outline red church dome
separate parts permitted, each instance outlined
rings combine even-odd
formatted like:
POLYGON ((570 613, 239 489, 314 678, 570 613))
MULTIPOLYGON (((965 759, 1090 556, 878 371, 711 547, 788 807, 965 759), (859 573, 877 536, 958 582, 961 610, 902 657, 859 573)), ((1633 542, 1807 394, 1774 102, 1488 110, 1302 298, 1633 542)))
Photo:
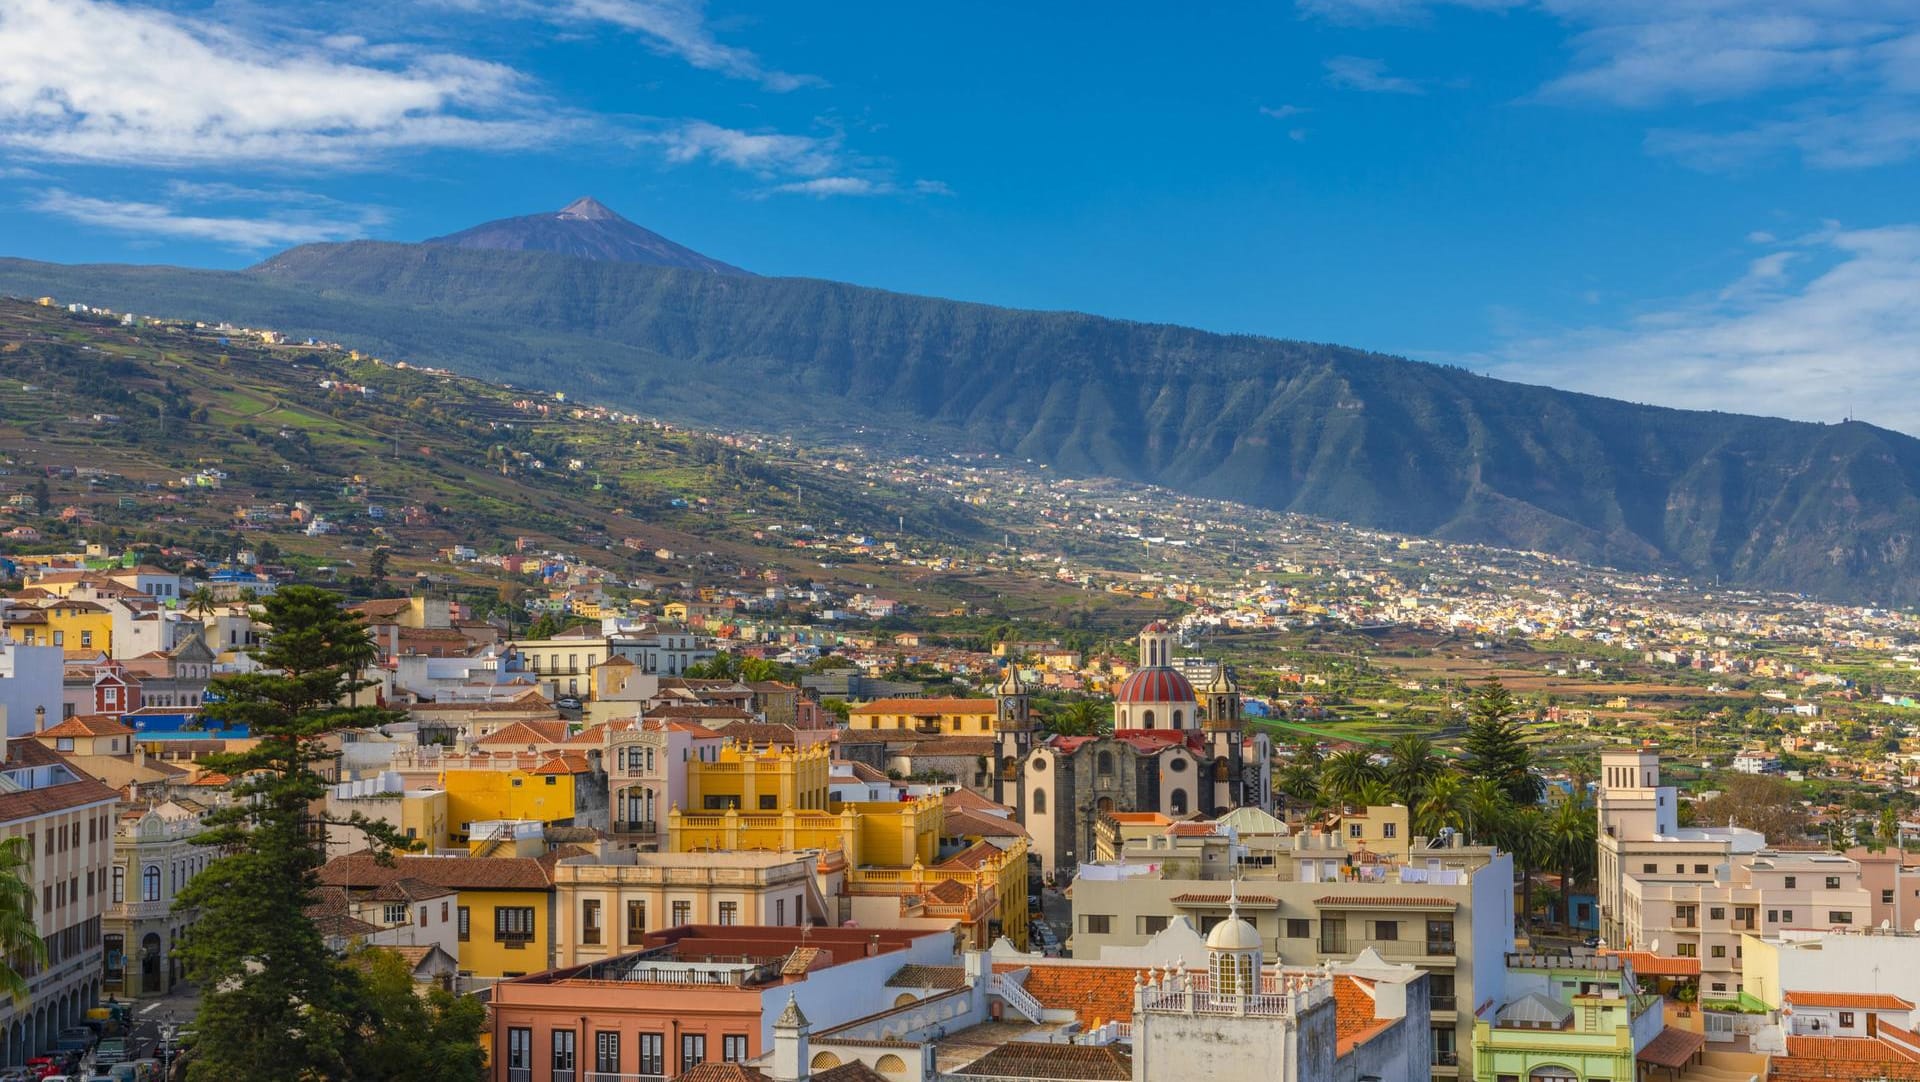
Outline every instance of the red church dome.
POLYGON ((1185 703, 1198 701, 1194 690, 1188 679, 1178 671, 1168 667, 1149 667, 1136 672, 1127 678, 1115 692, 1115 701, 1120 704, 1153 703, 1185 703))

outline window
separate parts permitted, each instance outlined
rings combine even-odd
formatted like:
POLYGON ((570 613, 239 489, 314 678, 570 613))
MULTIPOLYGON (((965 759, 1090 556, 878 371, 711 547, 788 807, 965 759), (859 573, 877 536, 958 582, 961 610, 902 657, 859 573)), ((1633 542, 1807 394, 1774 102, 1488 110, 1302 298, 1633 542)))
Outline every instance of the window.
POLYGON ((112 890, 111 901, 116 904, 123 903, 125 899, 125 887, 126 871, 125 867, 116 865, 112 870, 112 890))
POLYGON ((1713 921, 1719 921, 1725 918, 1725 908, 1717 905, 1709 908, 1709 919, 1713 921))
POLYGON ((1771 923, 1778 923, 1779 919, 1779 910, 1767 910, 1766 922, 1771 923))
POLYGON ((595 1035, 595 1071, 601 1073, 612 1074, 620 1072, 620 1034, 616 1031, 597 1031, 595 1035))
POLYGON ((460 906, 457 910, 457 935, 460 942, 468 941, 470 936, 470 912, 468 907, 460 906))
POLYGON ((1704 875, 1708 873, 1709 867, 1707 864, 1696 864, 1693 866, 1694 874, 1700 875, 1704 875))
POLYGON ((398 925, 407 923, 407 906, 403 903, 390 903, 383 906, 383 923, 390 925, 398 925))
POLYGON ((731 1034, 723 1036, 723 1062, 738 1063, 744 1062, 748 1057, 748 1037, 743 1034, 731 1034))
POLYGON ((1675 905, 1674 910, 1675 923, 1682 927, 1692 927, 1696 924, 1697 906, 1690 905, 1675 905))
POLYGON ((1374 939, 1380 941, 1397 941, 1399 937, 1399 921, 1374 921, 1374 939))
POLYGON ((1692 943, 1681 943, 1676 945, 1675 950, 1676 956, 1681 957, 1697 957, 1697 945, 1692 943))
POLYGON ((507 1029, 507 1065, 509 1069, 531 1070, 532 1066, 531 1043, 532 1029, 515 1027, 507 1029))
POLYGON ((1104 914, 1089 914, 1084 916, 1084 926, 1083 930, 1091 934, 1109 934, 1111 926, 1111 916, 1104 914))
POLYGON ((634 946, 642 945, 646 929, 646 903, 642 901, 628 901, 627 906, 627 944, 634 946))
POLYGON ((1840 889, 1841 879, 1837 876, 1830 876, 1825 878, 1825 885, 1827 890, 1835 890, 1840 889))
POLYGON ((680 1069, 683 1073, 704 1062, 706 1058, 706 1039, 704 1034, 694 1033, 683 1033, 681 1037, 681 1056, 680 1069))
POLYGON ((1357 839, 1363 837, 1363 824, 1358 822, 1349 824, 1349 837, 1357 839))
POLYGON ((1797 877, 1793 875, 1788 875, 1784 877, 1784 885, 1786 889, 1792 889, 1796 888, 1797 881, 1797 877))
POLYGON ((1852 924, 1852 915, 1850 911, 1830 911, 1828 918, 1829 924, 1852 924))
POLYGON ((679 927, 690 923, 690 902, 683 900, 672 902, 672 927, 679 927))
POLYGON ((1717 981, 1712 984, 1713 991, 1719 993, 1726 993, 1726 983, 1717 981))
POLYGON ((667 1072, 664 1054, 664 1034, 643 1032, 637 1035, 638 1051, 637 1072, 642 1075, 662 1076, 667 1072))
POLYGON ((1307 939, 1312 938, 1311 921, 1307 919, 1290 918, 1285 921, 1286 937, 1292 939, 1307 939))
POLYGON ((1726 947, 1723 945, 1715 945, 1711 947, 1711 957, 1718 959, 1724 959, 1726 956, 1726 947))
POLYGON ((1838 1025, 1842 1028, 1850 1028, 1854 1026, 1855 1022, 1855 1016, 1854 1012, 1848 1011, 1843 1011, 1838 1013, 1838 1025))
POLYGON ((1643 866, 1643 874, 1655 874, 1657 871, 1657 866, 1653 863, 1645 863, 1643 866))
POLYGON ((1153 935, 1165 930, 1170 922, 1170 917, 1163 915, 1140 916, 1140 933, 1146 935, 1153 935))
POLYGON ((56 750, 63 752, 70 752, 74 751, 74 738, 70 737, 56 737, 56 750))
POLYGON ((1397 837, 1397 823, 1383 823, 1382 830, 1382 837, 1385 839, 1393 839, 1397 837))
POLYGON ((576 1033, 570 1029, 556 1029, 551 1033, 552 1045, 552 1068, 555 1073, 574 1071, 576 1048, 576 1033))
POLYGON ((158 865, 147 865, 142 871, 142 902, 153 902, 160 900, 160 889, 161 873, 158 865))
POLYGON ((727 926, 736 924, 738 916, 738 903, 729 901, 718 903, 718 925, 727 926))
POLYGON ((1781 919, 1783 923, 1791 923, 1794 919, 1794 911, 1790 910, 1781 910, 1781 919))
POLYGON ((1686 870, 1686 865, 1682 863, 1675 863, 1675 870, 1676 874, 1684 874, 1686 870))
MULTIPOLYGON (((82 630, 80 634, 82 649, 92 647, 92 632, 89 630, 82 630)), ((116 701, 117 693, 117 689, 107 688, 107 701, 110 703, 116 701)))
POLYGON ((497 907, 494 912, 495 920, 495 930, 494 937, 496 941, 518 947, 534 938, 534 907, 497 907))
POLYGON ((1881 902, 1884 904, 1891 904, 1894 900, 1894 889, 1883 889, 1881 892, 1881 902))
POLYGON ((775 926, 785 926, 786 922, 786 902, 785 898, 775 899, 775 926))
POLYGON ((588 945, 598 945, 601 941, 600 913, 601 903, 596 898, 582 901, 582 943, 588 945))
POLYGON ((1046 791, 1042 789, 1035 789, 1032 795, 1032 811, 1038 814, 1045 814, 1047 810, 1047 798, 1046 791))

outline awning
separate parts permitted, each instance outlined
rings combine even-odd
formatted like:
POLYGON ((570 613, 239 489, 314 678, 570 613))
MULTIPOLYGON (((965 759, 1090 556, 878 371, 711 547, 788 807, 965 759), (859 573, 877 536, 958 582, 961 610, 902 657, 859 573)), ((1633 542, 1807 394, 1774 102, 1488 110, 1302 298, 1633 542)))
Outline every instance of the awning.
POLYGON ((1668 1026, 1637 1054, 1638 1061, 1656 1066, 1675 1069, 1685 1066, 1694 1055, 1705 1045, 1705 1034, 1668 1026))

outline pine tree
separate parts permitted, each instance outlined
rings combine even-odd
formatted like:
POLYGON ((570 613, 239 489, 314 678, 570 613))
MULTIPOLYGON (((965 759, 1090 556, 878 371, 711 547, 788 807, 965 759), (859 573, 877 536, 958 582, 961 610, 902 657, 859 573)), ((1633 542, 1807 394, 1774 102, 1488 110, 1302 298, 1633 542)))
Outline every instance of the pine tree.
POLYGON ((1543 792, 1542 780, 1532 772, 1532 756, 1521 740, 1521 731, 1514 718, 1518 707, 1511 695, 1497 679, 1491 679, 1471 694, 1468 708, 1469 726, 1464 745, 1466 771, 1471 776, 1494 781, 1515 805, 1524 806, 1538 802, 1543 792))
MULTIPOLYGON (((375 657, 374 645, 356 614, 342 610, 340 596, 311 587, 290 586, 266 598, 258 617, 271 631, 265 643, 251 652, 260 671, 216 677, 205 716, 215 726, 245 725, 257 742, 251 749, 206 757, 207 768, 236 778, 233 803, 209 813, 201 840, 223 853, 182 892, 175 905, 201 912, 181 951, 190 972, 206 992, 197 1019, 196 1054, 189 1077, 195 1082, 242 1078, 262 1082, 353 1077, 347 1062, 359 1042, 354 1020, 361 992, 357 977, 329 952, 322 936, 305 911, 316 884, 329 819, 313 811, 327 789, 315 766, 333 756, 320 739, 324 734, 370 727, 398 719, 398 713, 353 703, 371 683, 359 675, 375 657)), ((341 822, 364 831, 377 851, 409 845, 391 827, 357 817, 341 822)))

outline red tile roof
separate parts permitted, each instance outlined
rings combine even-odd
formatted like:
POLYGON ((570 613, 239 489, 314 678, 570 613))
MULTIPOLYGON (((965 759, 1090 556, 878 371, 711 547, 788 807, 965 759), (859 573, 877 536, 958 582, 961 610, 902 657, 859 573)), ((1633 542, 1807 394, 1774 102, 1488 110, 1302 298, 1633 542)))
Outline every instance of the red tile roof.
POLYGON ((1697 976, 1701 973, 1700 959, 1661 955, 1646 951, 1611 951, 1616 955, 1630 963, 1637 976, 1676 977, 1697 976))
MULTIPOLYGON (((1130 1021, 1133 1008, 1133 983, 1138 969, 1131 967, 1046 964, 1032 965, 1025 983, 1025 990, 1047 1008, 1072 1011, 1084 1025, 1090 1028, 1108 1021, 1130 1021)), ((1023 967, 1011 964, 994 966, 997 972, 1016 970, 1023 967)))
POLYGON ((1371 983, 1346 975, 1334 977, 1333 988, 1336 1011, 1337 1056, 1345 1056, 1356 1047, 1389 1028, 1399 1019, 1393 1018, 1382 1019, 1376 1017, 1376 997, 1371 983))
POLYGON ((850 711, 850 715, 887 714, 925 715, 946 714, 986 714, 997 715, 997 702, 991 698, 883 698, 855 706, 850 711))
POLYGON ((66 719, 58 724, 35 735, 46 737, 96 737, 130 735, 135 731, 114 716, 101 714, 80 714, 66 719))
MULTIPOLYGON (((1178 895, 1170 899, 1173 904, 1180 905, 1213 906, 1227 906, 1230 900, 1230 895, 1222 893, 1196 893, 1191 892, 1178 895)), ((1273 908, 1280 904, 1277 898, 1263 894, 1241 893, 1238 897, 1238 905, 1251 908, 1273 908)))
POLYGON ((1399 909, 1432 908, 1455 909, 1456 903, 1447 899, 1427 897, 1363 896, 1332 895, 1318 898, 1315 904, 1322 907, 1399 909))
POLYGON ((1912 1011, 1915 1004, 1895 995, 1882 993, 1857 993, 1802 991, 1790 991, 1784 994, 1784 1002, 1794 1006, 1824 1008, 1894 1011, 1912 1011))

